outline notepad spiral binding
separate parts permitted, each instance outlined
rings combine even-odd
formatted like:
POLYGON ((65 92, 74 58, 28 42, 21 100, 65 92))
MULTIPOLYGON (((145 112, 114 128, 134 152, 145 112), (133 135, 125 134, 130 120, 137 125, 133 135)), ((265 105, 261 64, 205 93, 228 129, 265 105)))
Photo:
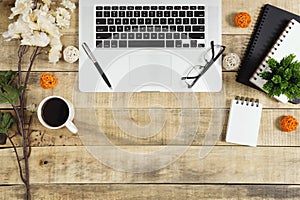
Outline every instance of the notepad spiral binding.
POLYGON ((241 96, 237 96, 235 97, 236 103, 237 104, 248 106, 250 106, 255 107, 253 106, 259 107, 259 99, 250 98, 241 96))
POLYGON ((295 25, 295 23, 292 19, 289 24, 287 26, 284 31, 280 36, 278 40, 277 40, 268 54, 262 62, 262 63, 255 73, 252 78, 255 80, 257 80, 257 77, 261 75, 259 74, 267 69, 265 68, 269 65, 267 63, 268 59, 272 57, 277 49, 277 47, 279 47, 284 40, 286 36, 286 34, 288 34, 290 29, 295 25))
POLYGON ((266 6, 265 6, 260 10, 259 14, 260 12, 258 19, 255 24, 253 29, 251 37, 248 43, 245 51, 242 57, 243 57, 240 67, 237 73, 238 75, 240 72, 240 71, 245 64, 249 62, 249 60, 252 56, 253 52, 254 52, 257 41, 261 30, 264 25, 265 20, 268 15, 268 10, 270 9, 266 6))

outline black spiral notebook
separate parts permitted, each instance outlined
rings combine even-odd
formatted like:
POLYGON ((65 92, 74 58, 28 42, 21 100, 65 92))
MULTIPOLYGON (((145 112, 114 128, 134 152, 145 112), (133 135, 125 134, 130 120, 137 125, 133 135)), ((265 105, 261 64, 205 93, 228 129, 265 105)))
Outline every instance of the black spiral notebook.
MULTIPOLYGON (((253 32, 249 43, 239 69, 236 79, 236 81, 251 87, 258 89, 260 89, 250 82, 249 80, 252 76, 264 58, 265 58, 272 47, 284 30, 292 18, 300 22, 300 16, 297 15, 276 7, 266 3, 263 7, 258 18, 256 25, 253 32)), ((300 99, 296 99, 291 103, 300 103, 300 99)))

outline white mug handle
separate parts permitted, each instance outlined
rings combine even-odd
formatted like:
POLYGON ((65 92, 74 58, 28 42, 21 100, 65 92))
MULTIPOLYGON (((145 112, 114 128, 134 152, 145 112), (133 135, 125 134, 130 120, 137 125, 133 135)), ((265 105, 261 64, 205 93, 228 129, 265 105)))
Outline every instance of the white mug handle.
POLYGON ((68 120, 65 124, 66 127, 74 134, 76 134, 78 131, 77 127, 75 126, 73 122, 69 121, 68 120))

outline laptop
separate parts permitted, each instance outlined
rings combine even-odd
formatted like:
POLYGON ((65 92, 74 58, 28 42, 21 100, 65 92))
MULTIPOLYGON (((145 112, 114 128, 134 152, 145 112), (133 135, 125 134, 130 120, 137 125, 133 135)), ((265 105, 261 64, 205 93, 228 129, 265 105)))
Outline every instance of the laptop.
POLYGON ((182 1, 166 0, 162 1, 156 0, 79 0, 79 46, 80 50, 79 71, 79 89, 83 92, 141 92, 146 91, 169 92, 219 92, 222 87, 222 71, 220 57, 190 89, 182 78, 186 76, 192 68, 205 62, 204 57, 212 41, 216 44, 222 45, 221 35, 222 31, 222 0, 190 0, 182 1), (82 47, 82 43, 86 43, 97 60, 112 86, 112 90, 109 88, 93 63, 89 58, 82 47))

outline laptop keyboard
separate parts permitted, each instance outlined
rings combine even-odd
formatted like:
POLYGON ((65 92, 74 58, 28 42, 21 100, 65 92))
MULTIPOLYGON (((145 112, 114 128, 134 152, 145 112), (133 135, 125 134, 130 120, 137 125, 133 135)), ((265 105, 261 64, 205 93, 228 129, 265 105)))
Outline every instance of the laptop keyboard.
POLYGON ((141 48, 145 47, 162 48, 201 48, 205 46, 205 5, 190 5, 186 6, 180 5, 150 5, 152 6, 131 5, 105 6, 97 5, 95 8, 95 14, 96 48, 141 48))

